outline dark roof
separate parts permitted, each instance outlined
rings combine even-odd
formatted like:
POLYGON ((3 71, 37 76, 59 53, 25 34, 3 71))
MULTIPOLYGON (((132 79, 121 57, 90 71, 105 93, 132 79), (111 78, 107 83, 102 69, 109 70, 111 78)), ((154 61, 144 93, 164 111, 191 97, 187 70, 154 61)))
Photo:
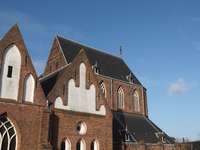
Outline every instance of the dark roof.
POLYGON ((134 82, 133 83, 138 85, 142 85, 141 84, 125 63, 121 58, 104 52, 76 42, 70 40, 62 37, 61 36, 57 36, 57 38, 60 44, 61 48, 62 49, 67 62, 67 63, 71 63, 77 55, 81 49, 84 49, 90 62, 93 67, 97 61, 97 65, 100 70, 100 73, 98 74, 113 78, 118 79, 124 81, 128 81, 126 77, 127 76, 131 74, 131 76, 134 82))
POLYGON ((58 70, 51 74, 45 77, 40 80, 41 85, 45 94, 46 97, 48 94, 52 89, 56 83, 60 78, 63 74, 67 68, 69 66, 66 66, 64 67, 59 70, 58 70))
MULTIPOLYGON (((162 130, 156 126, 153 122, 146 117, 132 114, 128 114, 120 112, 114 112, 113 110, 113 140, 114 142, 118 142, 121 138, 122 139, 124 138, 120 135, 119 131, 125 129, 127 125, 127 129, 131 135, 134 139, 131 140, 131 142, 138 142, 141 140, 142 140, 146 143, 156 143, 161 140, 156 136, 155 132, 156 133, 162 133, 162 130)), ((166 144, 174 144, 174 140, 171 139, 168 135, 164 133, 164 136, 167 140, 166 144)))

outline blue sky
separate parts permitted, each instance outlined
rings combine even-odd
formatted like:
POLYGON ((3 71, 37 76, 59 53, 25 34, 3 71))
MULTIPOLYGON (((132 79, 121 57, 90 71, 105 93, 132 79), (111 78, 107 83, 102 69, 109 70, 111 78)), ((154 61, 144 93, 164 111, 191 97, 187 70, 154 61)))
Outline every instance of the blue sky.
POLYGON ((147 94, 149 118, 169 135, 180 138, 184 137, 188 138, 192 141, 199 139, 198 134, 200 131, 200 121, 199 117, 200 113, 200 83, 200 71, 199 67, 200 61, 200 0, 195 0, 191 1, 187 0, 100 0, 46 0, 40 1, 36 0, 32 1, 0 0, 0 40, 16 22, 19 27, 28 50, 37 72, 39 76, 43 71, 55 34, 62 36, 117 56, 120 56, 119 49, 120 43, 122 43, 123 59, 132 71, 147 90, 147 94))

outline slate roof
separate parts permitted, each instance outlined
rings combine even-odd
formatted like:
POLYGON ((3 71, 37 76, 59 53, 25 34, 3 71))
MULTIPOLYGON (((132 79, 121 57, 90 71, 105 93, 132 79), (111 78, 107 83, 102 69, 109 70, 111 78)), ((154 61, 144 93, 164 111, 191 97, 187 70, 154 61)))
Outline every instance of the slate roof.
MULTIPOLYGON (((128 114, 120 112, 114 112, 113 110, 113 142, 117 142, 121 139, 123 139, 119 132, 120 130, 124 130, 126 127, 127 125, 127 130, 128 130, 132 137, 130 142, 138 143, 140 140, 144 140, 145 143, 156 143, 161 140, 157 137, 155 133, 161 133, 162 131, 161 129, 156 126, 153 122, 146 117, 132 114, 128 114)), ((168 135, 164 133, 164 136, 167 140, 166 144, 174 144, 174 140, 171 139, 168 135)))
POLYGON ((128 81, 126 77, 127 76, 131 73, 131 77, 132 77, 134 81, 133 83, 138 85, 142 85, 139 81, 131 71, 125 63, 121 58, 104 52, 85 45, 75 42, 57 35, 56 36, 57 38, 60 44, 60 45, 65 57, 68 64, 72 62, 77 55, 81 49, 84 49, 90 62, 93 67, 97 61, 97 65, 100 70, 101 70, 99 74, 105 76, 124 81, 128 81))
POLYGON ((40 80, 41 85, 45 94, 46 97, 48 94, 52 89, 56 83, 60 78, 63 74, 67 68, 69 66, 66 66, 62 68, 49 75, 44 78, 40 80))

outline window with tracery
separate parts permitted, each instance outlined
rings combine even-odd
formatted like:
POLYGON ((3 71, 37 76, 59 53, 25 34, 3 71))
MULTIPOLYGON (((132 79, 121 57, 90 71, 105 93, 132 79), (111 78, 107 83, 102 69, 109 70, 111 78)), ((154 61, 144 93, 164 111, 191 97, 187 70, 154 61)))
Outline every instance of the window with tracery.
POLYGON ((134 91, 133 96, 134 105, 134 109, 135 111, 139 111, 139 99, 137 91, 134 91))
POLYGON ((121 87, 119 87, 117 92, 118 94, 118 98, 117 96, 118 102, 118 108, 124 108, 124 103, 123 96, 123 92, 121 87))
POLYGON ((16 150, 17 148, 17 136, 15 128, 11 121, 5 116, 4 116, 0 118, 0 149, 3 150, 16 150))
POLYGON ((105 91, 105 86, 103 82, 100 82, 100 86, 102 91, 105 97, 106 89, 105 91))

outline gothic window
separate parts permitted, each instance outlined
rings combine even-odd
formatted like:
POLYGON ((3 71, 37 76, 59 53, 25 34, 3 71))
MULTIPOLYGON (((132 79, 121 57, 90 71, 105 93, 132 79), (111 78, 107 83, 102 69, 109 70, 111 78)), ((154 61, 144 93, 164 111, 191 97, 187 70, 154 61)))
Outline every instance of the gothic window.
POLYGON ((118 103, 118 108, 124 108, 123 94, 122 88, 120 87, 119 87, 117 92, 118 96, 117 95, 118 103))
POLYGON ((24 83, 24 90, 23 97, 23 101, 26 101, 33 102, 34 96, 34 91, 35 81, 32 75, 30 74, 26 76, 24 83))
POLYGON ((77 150, 86 150, 86 146, 84 145, 86 145, 84 140, 82 139, 81 139, 77 142, 76 149, 77 150))
POLYGON ((60 150, 71 150, 71 144, 68 138, 66 138, 61 142, 61 146, 60 150))
POLYGON ((134 105, 134 109, 135 111, 139 111, 139 99, 137 91, 134 91, 133 96, 134 105))
POLYGON ((6 48, 3 54, 2 62, 1 66, 0 81, 0 98, 4 98, 17 100, 18 96, 19 83, 21 66, 21 55, 19 49, 13 44, 6 48))
POLYGON ((91 150, 99 150, 99 144, 97 140, 93 140, 91 144, 91 150))
POLYGON ((102 82, 100 82, 100 86, 105 97, 106 92, 104 83, 102 82))
POLYGON ((0 149, 3 150, 16 150, 17 148, 17 137, 15 128, 11 121, 5 116, 4 116, 0 118, 0 149))

